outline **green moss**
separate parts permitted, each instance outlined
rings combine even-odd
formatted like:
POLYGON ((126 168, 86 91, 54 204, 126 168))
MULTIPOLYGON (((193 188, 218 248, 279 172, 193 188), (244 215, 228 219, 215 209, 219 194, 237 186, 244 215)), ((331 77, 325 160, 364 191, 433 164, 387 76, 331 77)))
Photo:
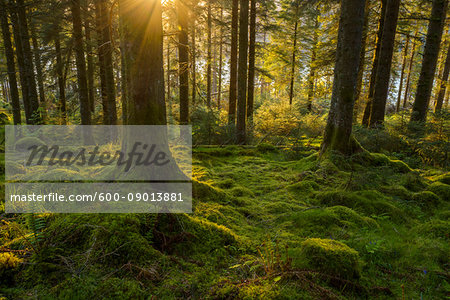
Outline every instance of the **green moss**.
POLYGON ((445 173, 447 174, 443 174, 436 177, 436 180, 445 184, 450 185, 450 173, 445 173))
POLYGON ((437 238, 448 239, 450 239, 450 222, 446 221, 438 220, 435 219, 416 226, 414 229, 414 231, 424 236, 428 236, 430 235, 437 238))
POLYGON ((227 196, 225 192, 218 188, 212 186, 204 182, 196 181, 194 180, 192 184, 192 192, 194 200, 204 201, 223 202, 227 200, 227 196))
POLYGON ((15 145, 15 149, 18 151, 28 151, 28 148, 32 146, 41 146, 46 144, 40 139, 36 137, 34 137, 28 136, 30 137, 25 137, 17 141, 15 145))
POLYGON ((303 180, 301 181, 288 186, 287 189, 293 192, 298 193, 306 193, 304 192, 310 193, 319 189, 320 187, 317 183, 311 180, 303 180))
POLYGON ((423 190, 427 185, 424 180, 419 174, 415 173, 409 173, 403 178, 402 183, 402 185, 406 188, 411 191, 417 192, 423 190))
POLYGON ((427 191, 423 191, 421 192, 415 193, 412 198, 412 200, 418 203, 423 207, 428 209, 434 207, 435 207, 441 202, 439 197, 435 194, 433 192, 427 191))
POLYGON ((6 162, 5 166, 8 171, 9 174, 25 174, 26 172, 26 171, 23 165, 20 164, 12 161, 8 162, 6 162))
POLYGON ((250 197, 254 197, 254 193, 249 189, 244 187, 238 186, 240 187, 235 187, 230 190, 231 195, 235 196, 236 197, 246 197, 244 196, 250 197))
POLYGON ((276 147, 271 144, 265 143, 260 143, 262 144, 258 144, 256 148, 257 148, 258 151, 262 153, 272 152, 276 152, 279 150, 276 147))
POLYGON ((450 185, 443 183, 439 182, 435 182, 428 186, 427 190, 432 192, 437 195, 443 200, 445 201, 449 201, 450 199, 450 185))
POLYGON ((217 186, 220 188, 225 189, 229 189, 234 185, 234 181, 230 178, 226 178, 228 179, 225 179, 221 181, 217 182, 217 186))
POLYGON ((324 273, 337 276, 341 278, 350 279, 360 278, 359 256, 357 251, 338 241, 326 239, 310 238, 301 243, 301 255, 305 262, 305 265, 309 267, 324 273))
POLYGON ((390 203, 386 197, 377 191, 368 190, 368 191, 351 192, 340 190, 336 190, 334 191, 320 192, 315 195, 320 204, 324 204, 330 206, 334 206, 339 205, 349 207, 357 211, 365 214, 369 216, 373 215, 386 214, 397 219, 404 219, 404 215, 401 210, 390 203))

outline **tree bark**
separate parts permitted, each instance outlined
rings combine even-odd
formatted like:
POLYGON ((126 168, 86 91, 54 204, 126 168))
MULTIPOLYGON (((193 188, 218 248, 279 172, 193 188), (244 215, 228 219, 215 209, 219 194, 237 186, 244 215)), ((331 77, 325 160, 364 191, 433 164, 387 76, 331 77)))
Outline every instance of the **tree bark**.
POLYGON ((98 48, 102 99, 103 109, 103 121, 105 125, 113 125, 117 124, 117 113, 115 97, 115 86, 113 66, 112 55, 112 51, 113 51, 110 38, 110 23, 106 0, 96 0, 95 3, 96 23, 98 38, 98 48))
POLYGON ((191 26, 191 42, 192 50, 191 54, 192 68, 192 91, 191 93, 192 103, 193 107, 195 105, 196 95, 196 40, 195 42, 196 37, 195 18, 193 18, 191 26))
POLYGON ((428 28, 423 59, 414 103, 410 121, 413 122, 425 122, 428 110, 436 68, 444 23, 448 4, 448 0, 434 0, 432 8, 431 17, 428 28))
POLYGON ((400 4, 400 0, 388 0, 387 3, 386 13, 378 62, 377 73, 375 79, 375 84, 370 117, 369 124, 370 127, 377 127, 382 125, 384 121, 386 103, 387 101, 390 76, 396 30, 400 4))
POLYGON ((378 24, 377 36, 377 40, 372 65, 371 77, 370 78, 367 102, 365 107, 363 116, 362 121, 362 125, 369 126, 369 122, 375 85, 375 79, 377 74, 379 57, 381 46, 382 36, 383 32, 386 13, 387 0, 381 0, 381 9, 380 16, 378 24))
POLYGON ((446 57, 443 74, 442 75, 441 82, 435 104, 434 111, 436 113, 440 112, 442 108, 444 100, 445 94, 448 84, 448 78, 450 70, 450 42, 449 40, 449 45, 447 51, 446 57))
POLYGON ((95 94, 94 77, 94 73, 95 67, 92 53, 93 49, 92 45, 93 43, 91 35, 91 19, 89 13, 91 10, 89 7, 89 1, 85 1, 86 7, 85 5, 86 14, 84 20, 84 24, 86 44, 86 51, 87 73, 88 90, 89 106, 92 114, 94 113, 95 107, 95 94))
POLYGON ((313 41, 313 44, 311 50, 310 71, 308 79, 308 88, 307 105, 307 109, 310 113, 312 110, 312 103, 314 95, 314 86, 316 69, 315 62, 316 64, 317 49, 318 37, 319 39, 318 33, 319 25, 318 14, 315 18, 313 41))
POLYGON ((407 58, 410 38, 409 33, 406 38, 405 44, 404 46, 403 59, 402 63, 400 81, 398 95, 396 105, 396 112, 398 113, 400 109, 400 107, 402 92, 404 77, 405 70, 407 61, 407 58))
POLYGON ((36 77, 38 86, 39 102, 42 111, 42 115, 43 119, 46 119, 47 113, 47 106, 45 97, 44 84, 44 76, 42 70, 41 56, 39 44, 35 26, 31 21, 30 23, 30 30, 33 49, 34 58, 36 70, 36 77))
POLYGON ((239 47, 238 70, 238 93, 236 134, 236 140, 238 144, 246 144, 246 111, 247 89, 247 72, 248 40, 249 6, 248 0, 240 0, 239 34, 239 47))
POLYGON ((180 124, 184 125, 188 124, 189 120, 189 61, 188 36, 187 32, 188 28, 188 9, 184 3, 180 0, 177 0, 178 24, 179 24, 178 43, 179 67, 179 87, 180 109, 180 124))
MULTIPOLYGON (((27 124, 40 124, 41 120, 41 117, 39 113, 39 106, 37 90, 34 71, 33 57, 30 44, 30 38, 28 30, 26 7, 23 0, 16 0, 15 10, 17 13, 16 23, 16 28, 14 35, 18 34, 16 41, 16 43, 21 50, 20 52, 18 49, 18 63, 21 55, 22 68, 19 68, 19 71, 23 72, 23 77, 24 81, 20 80, 25 87, 22 87, 22 93, 25 92, 26 96, 23 95, 24 99, 24 104, 27 103, 28 109, 26 110, 27 124)), ((16 15, 13 12, 12 15, 16 15)))
POLYGON ((56 55, 56 66, 57 80, 59 92, 59 108, 61 115, 60 114, 61 120, 61 124, 64 125, 67 123, 66 106, 65 83, 63 68, 62 55, 61 50, 60 39, 60 35, 59 30, 56 34, 54 39, 56 55))
POLYGON ((403 102, 403 108, 405 108, 409 99, 410 86, 410 82, 412 74, 412 70, 415 56, 416 51, 416 47, 418 35, 418 30, 416 30, 414 38, 410 57, 408 70, 408 74, 406 82, 405 91, 403 102))
POLYGON ((359 63, 360 49, 362 41, 362 34, 364 22, 364 15, 365 1, 357 0, 342 0, 341 5, 341 9, 335 67, 334 72, 334 79, 330 110, 324 134, 324 139, 321 148, 321 155, 329 150, 334 150, 339 151, 345 154, 351 154, 357 150, 357 144, 351 135, 352 129, 352 123, 353 109, 355 98, 355 90, 359 63))
POLYGON ((366 48, 369 30, 369 26, 370 4, 370 0, 366 0, 365 8, 364 21, 363 33, 362 42, 359 61, 358 73, 356 89, 355 96, 355 103, 353 117, 353 122, 356 123, 360 106, 361 105, 362 83, 363 82, 366 52, 366 48))
MULTIPOLYGON (((218 109, 220 112, 221 107, 222 91, 222 82, 223 62, 222 64, 223 56, 223 25, 221 24, 220 29, 219 48, 219 58, 218 79, 218 98, 217 96, 218 109)), ((223 21, 223 7, 221 7, 220 10, 220 20, 222 24, 223 21)))
POLYGON ((208 0, 207 7, 207 96, 207 105, 208 109, 211 109, 211 101, 212 79, 212 70, 211 72, 212 65, 211 67, 212 61, 212 25, 211 4, 211 0, 208 0))
POLYGON ((84 49, 83 45, 82 22, 81 17, 80 0, 71 0, 70 4, 72 15, 73 28, 74 46, 75 53, 77 74, 78 89, 78 93, 80 104, 81 125, 91 125, 91 120, 88 94, 87 77, 86 66, 84 49))
POLYGON ((230 77, 229 98, 229 102, 228 121, 229 125, 235 125, 236 113, 237 87, 237 71, 238 49, 238 28, 239 0, 233 0, 232 5, 232 13, 231 39, 230 60, 230 77))
POLYGON ((4 47, 7 66, 8 77, 10 93, 12 107, 13 117, 13 121, 15 125, 20 124, 21 122, 21 116, 19 95, 17 83, 16 73, 14 59, 14 52, 11 40, 11 33, 9 28, 6 4, 4 0, 0 0, 0 20, 4 47))
POLYGON ((251 0, 250 9, 250 26, 249 31, 250 29, 249 42, 248 70, 247 105, 247 118, 249 123, 251 124, 253 119, 254 100, 255 78, 255 58, 256 36, 256 4, 257 0, 251 0))
POLYGON ((294 37, 292 53, 291 70, 290 77, 291 75, 290 82, 289 102, 289 105, 292 105, 293 101, 294 91, 294 85, 295 71, 296 57, 297 37, 298 24, 298 20, 295 21, 294 30, 294 37))
POLYGON ((124 33, 124 43, 125 63, 128 70, 129 80, 127 84, 129 91, 129 117, 128 124, 133 125, 166 125, 166 113, 164 79, 163 58, 163 40, 162 13, 161 2, 158 0, 119 0, 119 11, 124 33))

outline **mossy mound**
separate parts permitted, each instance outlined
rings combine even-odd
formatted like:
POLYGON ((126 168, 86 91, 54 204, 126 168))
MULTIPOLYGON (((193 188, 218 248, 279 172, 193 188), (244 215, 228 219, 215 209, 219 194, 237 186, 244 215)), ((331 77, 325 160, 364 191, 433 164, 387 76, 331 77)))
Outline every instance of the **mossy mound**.
POLYGON ((364 227, 376 228, 379 225, 373 219, 366 217, 360 215, 350 208, 343 206, 335 206, 326 208, 311 209, 301 212, 293 214, 291 218, 297 228, 298 228, 302 231, 304 236, 310 236, 323 237, 333 235, 334 232, 338 232, 342 228, 354 229, 364 227))
POLYGON ((204 182, 196 181, 194 180, 192 184, 192 190, 193 200, 204 201, 223 202, 227 201, 228 197, 228 195, 222 190, 218 188, 212 186, 204 182))
POLYGON ((230 190, 230 194, 236 197, 246 197, 244 196, 250 197, 254 197, 254 193, 249 189, 244 187, 238 186, 240 187, 235 187, 230 190))
POLYGON ((36 137, 28 136, 30 137, 25 137, 21 139, 20 139, 15 143, 15 147, 16 151, 28 151, 29 147, 34 146, 42 146, 46 144, 40 139, 36 137))
POLYGON ((435 219, 416 226, 413 230, 418 233, 422 235, 426 236, 430 235, 437 238, 450 239, 450 222, 448 221, 444 221, 435 219))
POLYGON ((445 173, 447 174, 443 174, 436 177, 435 180, 441 182, 445 184, 450 185, 450 173, 445 173))
POLYGON ((439 182, 435 182, 428 186, 427 190, 432 192, 437 195, 444 201, 450 201, 450 185, 443 183, 439 182))
POLYGON ((262 144, 258 144, 256 148, 259 152, 263 153, 272 152, 277 152, 278 150, 274 145, 266 143, 260 143, 262 144))
POLYGON ((319 189, 320 187, 317 183, 311 180, 305 180, 298 182, 288 186, 287 189, 295 193, 306 193, 304 192, 310 193, 319 189))
POLYGON ((15 174, 13 175, 20 174, 25 174, 26 172, 25 167, 22 165, 18 163, 12 161, 10 162, 6 162, 5 165, 6 170, 7 168, 8 174, 15 174))
POLYGON ((387 214, 394 218, 400 219, 404 219, 404 215, 400 209, 391 204, 385 196, 379 192, 370 190, 366 191, 351 192, 340 190, 336 190, 334 191, 330 191, 318 193, 316 194, 316 198, 320 204, 331 206, 346 206, 369 216, 383 214, 387 214))
POLYGON ((435 207, 441 202, 440 198, 434 193, 429 191, 422 191, 417 193, 413 194, 412 200, 420 204, 423 208, 428 209, 435 207))
POLYGON ((301 255, 305 262, 306 266, 327 274, 337 276, 346 279, 356 279, 360 277, 359 256, 357 251, 338 241, 328 239, 310 238, 301 243, 301 255))

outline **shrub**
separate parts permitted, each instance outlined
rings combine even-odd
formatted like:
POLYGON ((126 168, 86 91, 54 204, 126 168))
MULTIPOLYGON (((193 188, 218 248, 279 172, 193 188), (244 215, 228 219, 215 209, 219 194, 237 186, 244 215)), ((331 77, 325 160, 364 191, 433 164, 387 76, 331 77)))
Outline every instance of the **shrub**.
POLYGON ((307 266, 324 273, 347 279, 352 279, 359 278, 360 274, 359 261, 359 256, 357 251, 338 241, 326 239, 310 238, 301 243, 301 255, 307 266))

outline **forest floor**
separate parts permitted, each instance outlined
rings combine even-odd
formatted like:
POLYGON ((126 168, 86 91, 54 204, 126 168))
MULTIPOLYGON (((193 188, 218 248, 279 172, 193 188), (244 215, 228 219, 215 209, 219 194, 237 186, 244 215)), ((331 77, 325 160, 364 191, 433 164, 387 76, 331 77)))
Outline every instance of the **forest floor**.
POLYGON ((319 140, 296 148, 282 149, 264 143, 252 149, 234 146, 195 148, 193 152, 193 214, 78 214, 4 215, 0 240, 3 249, 26 249, 25 252, 0 253, 0 299, 38 298, 43 299, 168 299, 172 298, 213 299, 306 299, 401 298, 403 294, 406 299, 443 299, 450 294, 449 274, 450 174, 434 168, 412 169, 404 163, 382 154, 360 153, 348 158, 334 154, 318 160, 317 149, 319 140))

